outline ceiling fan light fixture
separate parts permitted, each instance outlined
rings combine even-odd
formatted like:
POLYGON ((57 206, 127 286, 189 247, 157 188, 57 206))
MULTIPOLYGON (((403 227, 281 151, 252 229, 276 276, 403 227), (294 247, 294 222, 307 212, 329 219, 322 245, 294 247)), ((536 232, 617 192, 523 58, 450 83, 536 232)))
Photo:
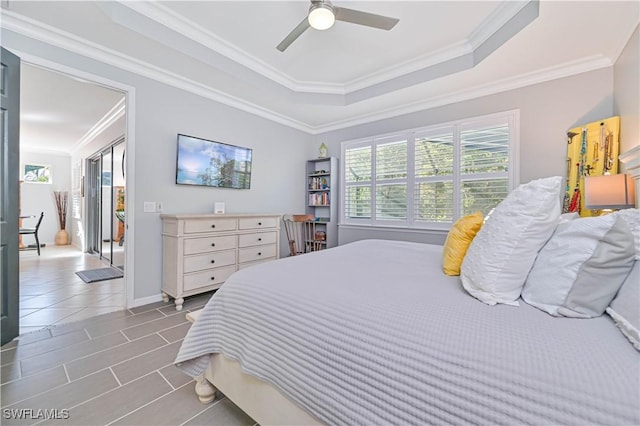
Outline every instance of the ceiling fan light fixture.
POLYGON ((312 4, 308 16, 308 21, 310 26, 315 29, 320 30, 325 30, 331 28, 335 22, 335 17, 333 9, 330 5, 325 3, 319 4, 312 4))

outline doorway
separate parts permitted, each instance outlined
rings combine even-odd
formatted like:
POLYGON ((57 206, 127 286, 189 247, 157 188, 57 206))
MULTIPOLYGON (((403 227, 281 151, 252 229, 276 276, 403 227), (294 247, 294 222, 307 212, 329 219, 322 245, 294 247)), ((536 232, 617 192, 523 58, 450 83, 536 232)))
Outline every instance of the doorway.
POLYGON ((124 271, 125 263, 125 195, 126 185, 125 172, 126 166, 125 147, 124 138, 120 138, 113 143, 90 157, 87 161, 86 167, 88 180, 87 217, 87 242, 88 252, 98 255, 112 266, 124 271))

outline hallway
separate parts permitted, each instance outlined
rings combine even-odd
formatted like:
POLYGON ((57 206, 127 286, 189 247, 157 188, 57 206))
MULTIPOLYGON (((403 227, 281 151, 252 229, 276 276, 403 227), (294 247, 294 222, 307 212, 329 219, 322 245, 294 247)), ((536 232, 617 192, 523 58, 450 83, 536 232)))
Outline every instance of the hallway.
POLYGON ((93 316, 124 309, 124 278, 97 282, 86 284, 74 272, 107 266, 96 257, 83 253, 73 246, 62 246, 48 245, 41 250, 41 256, 38 256, 36 251, 20 251, 20 304, 19 309, 20 335, 50 326, 82 320, 93 316))

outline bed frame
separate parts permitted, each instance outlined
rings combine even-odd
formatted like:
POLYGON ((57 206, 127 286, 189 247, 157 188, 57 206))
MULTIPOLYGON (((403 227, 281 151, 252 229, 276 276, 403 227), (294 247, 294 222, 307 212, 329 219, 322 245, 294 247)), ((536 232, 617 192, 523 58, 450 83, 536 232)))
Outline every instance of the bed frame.
MULTIPOLYGON (((204 374, 196 377, 195 391, 200 401, 206 404, 214 402, 216 389, 219 390, 255 421, 262 425, 323 425, 318 420, 286 398, 280 391, 268 383, 243 372, 239 363, 219 354, 212 354, 209 365, 204 374)), ((199 315, 200 311, 195 311, 186 315, 189 321, 194 322, 199 315)))

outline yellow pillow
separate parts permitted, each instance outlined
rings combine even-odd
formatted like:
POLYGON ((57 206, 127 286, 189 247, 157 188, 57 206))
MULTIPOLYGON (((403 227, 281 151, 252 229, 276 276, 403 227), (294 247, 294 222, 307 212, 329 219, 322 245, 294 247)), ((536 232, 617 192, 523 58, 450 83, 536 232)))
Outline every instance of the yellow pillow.
POLYGON ((467 251, 473 239, 483 224, 483 214, 479 211, 476 213, 463 217, 456 221, 449 232, 444 245, 443 252, 443 270, 446 275, 456 276, 460 274, 460 268, 467 251))

